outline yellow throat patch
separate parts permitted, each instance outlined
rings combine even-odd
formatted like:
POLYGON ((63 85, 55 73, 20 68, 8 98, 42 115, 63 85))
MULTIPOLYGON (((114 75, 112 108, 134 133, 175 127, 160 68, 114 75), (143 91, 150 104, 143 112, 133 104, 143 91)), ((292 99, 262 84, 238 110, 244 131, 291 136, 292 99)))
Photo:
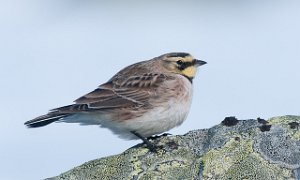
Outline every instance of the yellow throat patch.
POLYGON ((196 74, 197 70, 198 69, 194 66, 189 66, 191 67, 188 67, 181 71, 182 74, 190 78, 194 78, 196 74))

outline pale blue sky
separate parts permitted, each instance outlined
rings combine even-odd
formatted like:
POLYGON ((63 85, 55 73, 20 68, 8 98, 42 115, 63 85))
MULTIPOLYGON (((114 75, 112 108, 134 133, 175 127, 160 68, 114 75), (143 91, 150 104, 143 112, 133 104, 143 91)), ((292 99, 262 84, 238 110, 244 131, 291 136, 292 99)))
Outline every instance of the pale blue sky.
POLYGON ((23 125, 25 121, 45 113, 50 109, 69 104, 78 97, 92 90, 106 81, 123 67, 141 60, 149 59, 167 52, 184 51, 193 54, 196 58, 205 60, 209 63, 202 67, 194 83, 194 101, 188 118, 183 125, 171 131, 172 134, 184 134, 190 130, 210 127, 222 121, 224 117, 233 115, 241 119, 258 118, 256 117, 268 118, 274 116, 290 114, 299 115, 300 85, 300 2, 295 0, 251 0, 178 1, 128 1, 124 2, 120 1, 47 0, 43 1, 33 0, 2 0, 0 6, 0 73, 1 93, 0 160, 0 179, 40 179, 57 175, 73 167, 93 159, 120 153, 141 141, 125 141, 112 134, 108 130, 95 127, 85 127, 74 124, 55 123, 41 129, 28 129, 23 125))

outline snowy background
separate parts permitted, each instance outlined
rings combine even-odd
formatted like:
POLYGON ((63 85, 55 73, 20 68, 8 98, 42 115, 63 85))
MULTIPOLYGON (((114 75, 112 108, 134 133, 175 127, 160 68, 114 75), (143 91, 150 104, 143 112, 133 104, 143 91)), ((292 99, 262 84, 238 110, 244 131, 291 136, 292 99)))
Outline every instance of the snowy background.
POLYGON ((183 125, 171 131, 172 134, 183 134, 193 129, 208 128, 219 123, 227 116, 235 116, 240 119, 261 118, 290 114, 299 116, 300 83, 300 1, 284 0, 248 0, 240 1, 236 0, 154 1, 110 1, 92 0, 88 1, 78 0, 0 0, 0 96, 1 102, 0 115, 0 179, 14 180, 21 179, 40 179, 54 176, 92 159, 120 153, 141 141, 125 141, 114 135, 108 130, 97 127, 83 127, 76 124, 55 123, 43 128, 35 129, 27 129, 23 123, 56 107, 70 104, 74 100, 105 82, 122 68, 135 62, 152 58, 168 52, 179 51, 189 52, 199 59, 207 61, 208 65, 202 66, 194 82, 194 101, 188 118, 183 125))

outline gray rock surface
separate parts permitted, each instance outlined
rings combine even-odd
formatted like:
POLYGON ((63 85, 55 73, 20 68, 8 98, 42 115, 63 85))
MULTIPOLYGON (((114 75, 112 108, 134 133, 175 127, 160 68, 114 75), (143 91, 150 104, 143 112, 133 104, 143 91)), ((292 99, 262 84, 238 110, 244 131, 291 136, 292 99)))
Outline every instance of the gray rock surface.
POLYGON ((284 116, 271 118, 267 121, 262 119, 252 120, 238 120, 232 117, 226 119, 220 124, 209 129, 195 130, 181 136, 173 136, 163 137, 152 141, 162 147, 155 153, 149 152, 145 145, 141 144, 131 148, 121 154, 90 161, 58 176, 48 179, 55 180, 69 179, 67 180, 110 179, 198 179, 262 179, 266 180, 287 179, 300 179, 300 116, 284 116))

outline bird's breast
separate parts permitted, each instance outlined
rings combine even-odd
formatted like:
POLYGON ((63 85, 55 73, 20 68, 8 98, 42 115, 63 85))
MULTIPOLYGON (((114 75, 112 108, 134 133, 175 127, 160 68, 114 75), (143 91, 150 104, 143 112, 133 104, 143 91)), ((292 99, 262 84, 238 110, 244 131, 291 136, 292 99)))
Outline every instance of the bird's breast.
POLYGON ((156 104, 152 104, 152 109, 147 111, 143 116, 137 118, 132 121, 139 125, 139 133, 143 134, 146 137, 156 134, 159 134, 169 130, 177 126, 181 125, 186 118, 189 112, 191 104, 193 91, 192 84, 188 81, 189 80, 185 78, 180 80, 183 81, 179 83, 173 91, 169 91, 170 95, 167 99, 160 98, 160 102, 156 102, 156 104))

